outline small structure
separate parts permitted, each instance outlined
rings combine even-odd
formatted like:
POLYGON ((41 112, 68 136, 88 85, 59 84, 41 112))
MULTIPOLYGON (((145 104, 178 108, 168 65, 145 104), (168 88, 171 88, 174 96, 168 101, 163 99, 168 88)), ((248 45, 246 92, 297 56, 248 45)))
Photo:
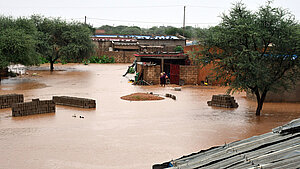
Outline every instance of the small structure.
POLYGON ((171 84, 175 84, 179 85, 180 80, 181 81, 185 84, 197 84, 198 70, 197 66, 193 66, 189 65, 188 56, 182 53, 174 52, 151 52, 153 53, 146 52, 142 52, 144 53, 135 54, 136 60, 137 58, 138 63, 143 63, 137 65, 137 72, 139 72, 144 75, 143 79, 151 79, 152 82, 153 80, 153 84, 158 84, 160 75, 161 72, 165 72, 169 78, 171 84), (151 66, 153 68, 148 68, 151 66))
POLYGON ((14 64, 16 65, 12 65, 8 66, 8 72, 12 72, 17 74, 22 75, 26 73, 26 67, 24 65, 18 64, 14 64))
POLYGON ((87 108, 96 108, 96 101, 92 99, 82 98, 75 97, 63 96, 53 96, 53 101, 56 103, 54 104, 61 105, 74 107, 87 108))
POLYGON ((20 103, 24 102, 24 98, 23 94, 10 94, 6 95, 0 95, 0 109, 9 108, 11 108, 14 103, 20 103))
POLYGON ((213 95, 212 100, 207 102, 208 106, 212 106, 228 108, 237 108, 238 106, 238 105, 235 100, 234 97, 233 97, 229 95, 213 95))
POLYGON ((213 168, 225 168, 232 169, 241 168, 245 169, 250 168, 255 169, 262 168, 266 169, 279 168, 290 169, 299 168, 300 164, 300 156, 299 152, 300 148, 300 119, 296 119, 285 125, 276 128, 271 132, 265 134, 234 142, 220 146, 214 147, 182 157, 181 158, 160 164, 153 165, 152 169, 161 169, 165 168, 174 169, 213 168))
POLYGON ((38 99, 32 99, 32 102, 18 103, 13 104, 12 107, 12 116, 15 117, 20 116, 24 116, 38 114, 51 113, 55 113, 55 104, 53 100, 45 100, 41 101, 38 99))

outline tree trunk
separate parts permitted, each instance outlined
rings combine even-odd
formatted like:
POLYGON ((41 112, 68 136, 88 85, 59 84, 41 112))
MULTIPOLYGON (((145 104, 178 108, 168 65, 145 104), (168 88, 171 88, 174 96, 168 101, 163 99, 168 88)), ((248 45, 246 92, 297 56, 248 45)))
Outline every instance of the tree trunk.
POLYGON ((264 101, 266 97, 266 95, 268 91, 268 90, 265 89, 262 94, 261 97, 258 90, 258 88, 255 92, 257 99, 257 103, 256 116, 260 116, 264 101))
POLYGON ((256 116, 260 116, 263 104, 264 103, 260 101, 260 103, 259 101, 257 107, 256 112, 256 116))
POLYGON ((52 72, 54 69, 54 62, 52 61, 50 61, 50 71, 52 72))

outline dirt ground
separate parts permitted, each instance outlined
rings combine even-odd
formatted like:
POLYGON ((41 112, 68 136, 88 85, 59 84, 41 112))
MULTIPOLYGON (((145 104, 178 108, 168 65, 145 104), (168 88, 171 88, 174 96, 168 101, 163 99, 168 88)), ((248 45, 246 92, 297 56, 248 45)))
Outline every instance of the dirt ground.
POLYGON ((144 93, 134 93, 129 95, 123 96, 120 98, 124 100, 135 101, 143 101, 158 100, 162 100, 165 98, 157 96, 152 94, 144 93))

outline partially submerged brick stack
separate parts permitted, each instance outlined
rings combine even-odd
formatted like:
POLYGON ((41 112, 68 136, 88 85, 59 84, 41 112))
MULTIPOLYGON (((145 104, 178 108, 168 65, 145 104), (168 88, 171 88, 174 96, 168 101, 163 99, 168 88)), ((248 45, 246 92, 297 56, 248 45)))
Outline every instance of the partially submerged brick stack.
POLYGON ((13 107, 11 106, 15 103, 22 103, 24 100, 24 96, 21 94, 9 94, 7 95, 0 95, 0 109, 8 108, 13 107))
POLYGON ((76 107, 85 108, 96 108, 96 101, 92 99, 80 98, 76 97, 62 96, 53 96, 53 102, 54 100, 55 104, 60 105, 76 107))
POLYGON ((12 116, 15 117, 20 116, 24 116, 38 114, 51 113, 55 113, 55 104, 53 100, 45 100, 41 101, 38 99, 33 99, 32 102, 18 103, 13 104, 12 107, 12 116))
POLYGON ((238 105, 235 100, 234 97, 233 97, 229 95, 213 95, 212 100, 207 102, 208 104, 208 106, 214 106, 228 108, 237 108, 238 106, 238 105))

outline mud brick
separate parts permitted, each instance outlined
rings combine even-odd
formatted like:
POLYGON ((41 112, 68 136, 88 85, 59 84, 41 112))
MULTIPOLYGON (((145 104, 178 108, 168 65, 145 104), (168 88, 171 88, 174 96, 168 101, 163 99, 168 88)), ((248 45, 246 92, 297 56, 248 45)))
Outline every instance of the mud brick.
POLYGON ((54 101, 50 100, 47 100, 41 101, 38 99, 33 99, 33 101, 32 102, 20 103, 16 103, 12 105, 12 116, 16 117, 17 116, 22 116, 38 114, 49 113, 55 112, 55 106, 54 101))
POLYGON ((0 95, 0 106, 1 110, 3 108, 8 108, 12 106, 12 104, 17 103, 23 102, 24 99, 22 94, 10 94, 6 95, 0 95))
POLYGON ((64 96, 53 96, 53 102, 54 100, 55 104, 60 105, 76 107, 85 108, 95 108, 96 106, 96 101, 91 99, 83 98, 74 97, 64 96))
POLYGON ((237 108, 238 106, 238 105, 234 99, 235 98, 229 95, 213 95, 212 98, 212 100, 207 102, 208 106, 214 106, 228 108, 237 108))

